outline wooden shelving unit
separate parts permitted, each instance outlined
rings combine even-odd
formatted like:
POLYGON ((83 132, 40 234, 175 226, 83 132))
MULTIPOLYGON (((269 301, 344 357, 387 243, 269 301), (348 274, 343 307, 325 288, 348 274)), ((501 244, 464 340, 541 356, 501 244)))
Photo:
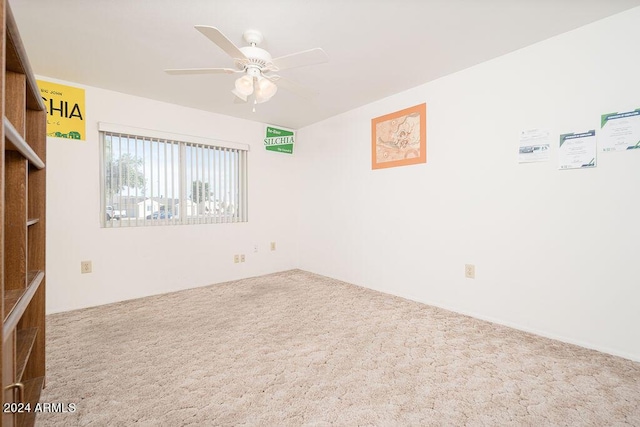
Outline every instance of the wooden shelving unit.
MULTIPOLYGON (((46 110, 20 38, 18 30, 7 0, 1 0, 0 12, 4 29, 0 45, 4 67, 0 67, 2 103, 0 164, 0 244, 3 250, 0 259, 0 306, 2 322, 0 356, 2 363, 3 409, 6 403, 31 404, 32 409, 39 400, 45 377, 45 258, 46 172, 46 110)), ((2 427, 35 425, 35 413, 20 413, 2 412, 2 427)))

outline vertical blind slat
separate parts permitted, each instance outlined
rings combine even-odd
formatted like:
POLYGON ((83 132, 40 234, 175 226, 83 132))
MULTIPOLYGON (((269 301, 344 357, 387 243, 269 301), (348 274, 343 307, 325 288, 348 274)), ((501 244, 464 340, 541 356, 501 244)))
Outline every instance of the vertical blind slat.
POLYGON ((216 167, 215 165, 216 171, 216 208, 217 206, 216 215, 216 221, 217 223, 221 222, 221 217, 222 203, 220 194, 221 192, 221 179, 220 166, 221 162, 220 157, 221 150, 218 148, 216 151, 216 167))
MULTIPOLYGON (((140 199, 140 189, 139 185, 135 185, 135 196, 133 200, 132 206, 135 210, 133 214, 134 214, 135 220, 135 226, 139 226, 138 225, 139 210, 138 203, 140 199)), ((134 140, 135 148, 135 153, 136 159, 139 159, 139 138, 135 136, 134 140)))
POLYGON ((215 209, 215 204, 212 199, 213 198, 212 183, 213 183, 212 176, 212 161, 211 157, 213 150, 209 147, 207 150, 207 165, 208 179, 207 181, 209 186, 208 191, 209 210, 209 214, 207 223, 212 223, 213 214, 215 209))

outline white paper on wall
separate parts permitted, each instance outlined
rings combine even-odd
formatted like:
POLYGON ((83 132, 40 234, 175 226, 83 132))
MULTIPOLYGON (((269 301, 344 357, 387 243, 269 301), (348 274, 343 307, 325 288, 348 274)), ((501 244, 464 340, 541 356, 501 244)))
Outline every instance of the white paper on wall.
POLYGON ((548 161, 550 159, 551 135, 550 131, 547 129, 538 129, 524 130, 520 132, 519 145, 519 163, 524 163, 548 161))

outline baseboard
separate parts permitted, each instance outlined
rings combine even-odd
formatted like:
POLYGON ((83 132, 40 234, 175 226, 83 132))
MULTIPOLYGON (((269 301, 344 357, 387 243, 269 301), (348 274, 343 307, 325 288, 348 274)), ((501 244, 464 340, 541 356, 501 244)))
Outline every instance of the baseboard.
POLYGON ((608 354, 630 360, 636 362, 640 362, 640 355, 632 354, 582 341, 536 329, 523 326, 516 323, 466 310, 462 310, 456 307, 438 302, 431 301, 416 297, 413 295, 407 295, 399 293, 390 292, 386 290, 374 289, 374 290, 391 295, 432 306, 456 313, 508 327, 521 331, 562 342, 608 354))

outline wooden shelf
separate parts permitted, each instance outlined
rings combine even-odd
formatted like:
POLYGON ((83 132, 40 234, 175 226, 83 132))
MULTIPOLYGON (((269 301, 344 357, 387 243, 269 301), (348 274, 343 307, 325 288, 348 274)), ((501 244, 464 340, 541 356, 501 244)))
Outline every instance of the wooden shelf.
MULTIPOLYGON (((24 48, 8 0, 0 0, 0 15, 4 28, 0 35, 0 94, 0 134, 5 134, 0 139, 0 195, 0 246, 3 258, 0 262, 0 317, 3 321, 0 340, 0 359, 2 363, 2 386, 18 383, 25 384, 24 402, 34 405, 38 402, 45 378, 46 366, 45 348, 46 342, 45 290, 46 250, 46 120, 47 112, 24 48)), ((2 416, 4 421, 12 426, 32 426, 35 422, 35 413, 2 416)), ((13 393, 2 393, 2 404, 14 403, 18 396, 13 393)))
POLYGON ((44 272, 41 271, 29 272, 28 279, 28 286, 24 289, 18 289, 5 291, 4 305, 5 315, 3 327, 3 340, 7 338, 13 329, 17 326, 18 322, 24 313, 31 300, 38 289, 44 278, 44 272))
POLYGON ((19 299, 21 298, 25 291, 25 289, 15 289, 13 290, 5 290, 4 295, 4 311, 6 314, 4 322, 8 316, 13 309, 19 299))
POLYGON ((4 117, 3 120, 5 131, 5 135, 7 142, 6 149, 11 150, 15 150, 19 152, 34 166, 39 169, 43 169, 45 165, 43 161, 39 157, 31 147, 20 134, 13 125, 10 120, 4 117))
POLYGON ((18 330, 16 349, 16 381, 21 381, 26 365, 37 337, 38 329, 36 327, 18 330))
POLYGON ((29 403, 31 407, 31 412, 18 414, 17 425, 20 426, 31 426, 35 424, 36 411, 34 412, 35 405, 39 402, 41 391, 43 388, 45 377, 39 377, 23 382, 25 403, 29 403))

